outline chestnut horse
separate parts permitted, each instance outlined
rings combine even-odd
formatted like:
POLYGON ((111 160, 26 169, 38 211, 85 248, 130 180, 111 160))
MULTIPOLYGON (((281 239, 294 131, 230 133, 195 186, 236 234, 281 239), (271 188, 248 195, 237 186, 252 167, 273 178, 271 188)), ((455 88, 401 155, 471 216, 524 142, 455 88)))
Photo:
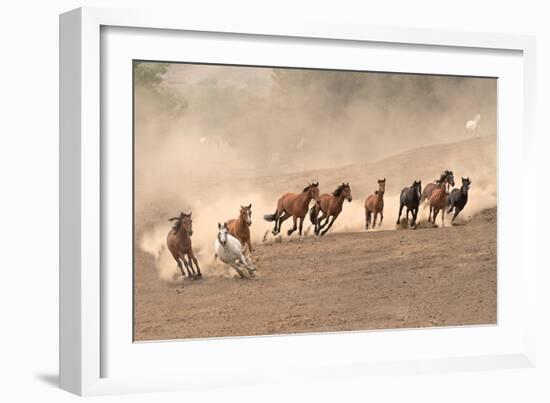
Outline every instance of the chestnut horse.
POLYGON ((167 246, 181 271, 183 277, 185 274, 182 266, 182 262, 186 269, 188 277, 198 278, 202 277, 198 262, 192 251, 192 246, 191 237, 193 233, 192 224, 191 211, 188 215, 181 212, 179 216, 169 219, 169 221, 176 221, 167 236, 167 246), (193 267, 193 262, 197 270, 196 273, 193 267), (185 260, 185 256, 187 256, 187 261, 185 260))
POLYGON ((455 185, 453 172, 449 170, 445 170, 440 176, 440 178, 433 182, 426 185, 422 193, 421 203, 429 200, 432 193, 441 183, 445 182, 449 186, 454 187, 455 185))
POLYGON ((448 197, 447 188, 447 183, 444 181, 442 181, 437 184, 435 188, 431 193, 429 200, 429 205, 430 209, 428 221, 435 225, 437 215, 441 209, 441 214, 442 226, 444 226, 444 220, 445 210, 447 206, 448 197), (433 215, 433 221, 432 218, 432 213, 433 215))
POLYGON ((377 215, 380 214, 380 219, 379 226, 381 226, 384 218, 383 214, 384 202, 383 198, 385 191, 386 178, 382 179, 383 180, 378 179, 379 189, 375 194, 369 195, 365 201, 365 210, 366 226, 366 230, 368 230, 372 215, 373 219, 373 223, 372 228, 375 228, 376 226, 377 215))
POLYGON ((310 210, 310 220, 315 226, 315 234, 322 236, 329 230, 342 210, 344 200, 352 201, 351 189, 349 183, 342 183, 330 194, 324 194, 319 197, 321 201, 320 206, 316 204, 310 210), (321 217, 318 217, 320 210, 322 213, 321 217), (328 224, 328 226, 323 232, 322 230, 328 224), (321 225, 323 218, 326 221, 321 225), (329 219, 331 220, 329 224, 329 219))
POLYGON ((250 227, 252 223, 251 218, 252 214, 251 205, 245 206, 241 206, 239 215, 239 219, 232 219, 227 221, 227 225, 228 233, 239 240, 243 246, 246 245, 250 253, 252 252, 251 240, 250 231, 249 227, 250 227))
POLYGON ((293 228, 288 230, 287 234, 290 236, 297 228, 297 221, 299 218, 299 234, 302 235, 303 220, 308 211, 310 200, 314 200, 320 209, 319 185, 317 181, 306 186, 300 194, 290 193, 286 193, 278 199, 277 206, 275 213, 264 215, 264 220, 271 222, 275 222, 272 232, 273 236, 279 234, 281 229, 281 224, 291 216, 293 219, 293 228))

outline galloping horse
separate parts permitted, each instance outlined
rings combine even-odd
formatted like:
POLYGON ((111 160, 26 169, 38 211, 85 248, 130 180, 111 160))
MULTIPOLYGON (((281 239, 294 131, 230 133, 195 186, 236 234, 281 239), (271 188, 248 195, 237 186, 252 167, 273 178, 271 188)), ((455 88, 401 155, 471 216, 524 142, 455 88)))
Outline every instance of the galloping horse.
POLYGON ((287 231, 289 237, 297 228, 297 221, 299 218, 299 234, 302 235, 303 220, 308 210, 310 202, 313 198, 320 209, 320 202, 318 182, 314 182, 305 187, 300 194, 288 193, 285 194, 278 199, 277 206, 275 213, 264 215, 264 220, 275 223, 272 233, 274 235, 280 234, 281 224, 287 219, 292 216, 293 220, 293 228, 287 231))
POLYGON ((397 225, 399 225, 403 207, 406 206, 407 208, 406 216, 408 222, 409 212, 413 213, 412 214, 412 221, 410 225, 412 227, 416 226, 416 222, 421 196, 421 181, 414 181, 410 187, 402 189, 400 196, 400 205, 399 212, 397 220, 397 225))
POLYGON ((425 200, 429 200, 432 193, 441 183, 445 183, 449 186, 454 187, 455 185, 453 172, 449 170, 445 170, 440 176, 440 178, 435 181, 431 183, 427 184, 422 192, 421 202, 424 202, 425 200))
POLYGON ((464 208, 468 200, 468 191, 471 184, 469 177, 465 178, 462 178, 462 185, 460 189, 453 189, 449 196, 448 201, 449 210, 446 212, 451 213, 454 208, 455 213, 452 219, 453 222, 457 216, 464 208))
POLYGON ((349 183, 342 183, 330 194, 324 194, 319 197, 321 201, 320 206, 317 204, 310 209, 310 220, 315 226, 315 234, 322 236, 329 230, 342 210, 344 200, 352 201, 351 189, 349 183), (321 218, 318 217, 320 210, 322 213, 321 218), (323 231, 321 231, 327 224, 329 226, 323 231), (323 218, 326 221, 321 225, 323 218), (329 222, 332 216, 332 220, 329 222))
POLYGON ((250 254, 252 251, 250 231, 249 227, 250 227, 252 223, 251 218, 252 214, 251 205, 241 207, 238 219, 232 219, 227 222, 227 227, 230 235, 238 239, 243 246, 247 244, 250 254))
POLYGON ((237 238, 228 233, 228 226, 227 222, 222 225, 218 222, 218 234, 214 244, 215 256, 220 258, 221 261, 233 267, 241 278, 245 278, 242 268, 246 269, 250 276, 254 276, 254 271, 256 270, 252 264, 246 258, 243 254, 241 244, 237 238))
POLYGON ((380 219, 379 226, 381 226, 384 218, 383 214, 384 202, 383 198, 385 191, 386 178, 382 179, 383 180, 378 179, 379 189, 375 194, 369 195, 365 201, 365 210, 366 226, 366 230, 368 230, 371 219, 371 213, 373 217, 373 223, 372 228, 375 228, 376 226, 377 215, 380 214, 380 219))
POLYGON ((448 193, 447 192, 447 185, 445 181, 439 181, 429 197, 429 204, 430 210, 428 220, 428 222, 432 222, 432 224, 436 224, 435 223, 437 215, 441 209, 442 226, 444 226, 444 221, 445 209, 447 206, 448 193), (433 221, 431 219, 433 213, 433 221))
POLYGON ((188 215, 181 212, 179 216, 169 219, 169 221, 176 221, 167 236, 167 246, 181 271, 183 277, 185 274, 182 266, 182 262, 186 269, 188 277, 198 278, 202 277, 198 262, 192 251, 192 246, 191 237, 193 233, 192 224, 191 211, 188 215), (193 262, 197 270, 196 273, 193 267, 193 262), (185 260, 185 256, 187 256, 188 261, 185 260))

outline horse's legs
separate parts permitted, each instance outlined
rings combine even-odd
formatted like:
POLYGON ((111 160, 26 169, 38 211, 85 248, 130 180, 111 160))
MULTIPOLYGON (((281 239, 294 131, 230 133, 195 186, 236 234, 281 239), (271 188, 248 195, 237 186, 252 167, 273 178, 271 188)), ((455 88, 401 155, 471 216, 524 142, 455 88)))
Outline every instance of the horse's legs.
POLYGON ((411 224, 411 227, 416 227, 416 223, 418 211, 418 206, 416 209, 415 207, 412 211, 413 220, 411 224))
POLYGON ((383 215, 383 210, 382 212, 381 210, 380 215, 379 228, 382 224, 384 216, 383 215))
POLYGON ((252 276, 254 276, 254 271, 256 270, 248 259, 242 254, 241 255, 239 258, 239 262, 247 269, 248 273, 252 276))
POLYGON ((240 278, 244 278, 244 274, 240 268, 239 267, 239 266, 234 263, 229 263, 230 266, 234 268, 237 272, 240 278))
POLYGON ((453 223, 455 219, 462 210, 463 209, 455 208, 455 212, 453 218, 452 217, 452 221, 453 223))
POLYGON ((455 206, 451 203, 449 208, 447 212, 447 213, 451 213, 454 207, 455 209, 455 206))
MULTIPOLYGON (((184 256, 180 258, 179 259, 180 263, 179 265, 181 268, 181 263, 182 261, 184 265, 187 272, 187 277, 192 277, 192 276, 188 263, 185 259, 185 256, 184 256)), ((183 271, 182 269, 182 273, 183 275, 183 271)))
POLYGON ((399 225, 400 223, 400 219, 404 205, 405 204, 401 203, 400 204, 399 212, 396 224, 399 225))
POLYGON ((177 262, 177 266, 178 266, 181 272, 183 278, 184 276, 185 278, 185 273, 181 262, 178 258, 176 261, 177 262))
POLYGON ((287 211, 283 211, 275 220, 275 226, 273 232, 272 230, 273 235, 277 235, 280 231, 281 227, 281 224, 290 216, 285 212, 287 211))
POLYGON ((189 254, 188 255, 190 263, 193 262, 197 270, 197 275, 200 279, 202 276, 202 274, 199 267, 198 262, 198 261, 195 256, 193 252, 192 252, 189 254))
POLYGON ((253 250, 252 248, 250 236, 246 241, 246 245, 248 246, 248 250, 250 254, 251 254, 253 250))
MULTIPOLYGON (((326 234, 333 224, 336 219, 338 215, 333 215, 331 220, 328 226, 324 231, 320 233, 321 236, 325 234, 326 234)), ((328 219, 327 220, 328 222, 328 219)))
POLYGON ((366 207, 365 210, 365 229, 368 230, 370 222, 370 213, 368 209, 366 207))
POLYGON ((430 207, 428 221, 429 222, 431 222, 433 208, 431 205, 430 207))
POLYGON ((407 207, 406 215, 407 223, 409 220, 409 214, 411 210, 410 211, 409 207, 407 207))
POLYGON ((324 215, 324 219, 325 219, 324 223, 319 225, 319 232, 327 225, 330 219, 330 216, 326 215, 324 215))
MULTIPOLYGON (((326 214, 323 211, 321 217, 317 218, 316 226, 315 230, 315 234, 318 235, 319 235, 319 233, 322 228, 321 222, 322 220, 327 218, 326 214)), ((326 225, 326 222, 325 223, 326 225)))
POLYGON ((373 223, 372 228, 375 229, 376 227, 377 216, 378 214, 375 210, 373 213, 373 223))
POLYGON ((296 232, 297 226, 297 218, 296 216, 292 216, 293 220, 293 228, 292 228, 287 231, 287 235, 290 236, 295 230, 296 232))
POLYGON ((300 217, 299 220, 299 234, 300 238, 302 236, 302 232, 304 217, 300 217))
POLYGON ((444 219, 445 213, 445 208, 442 208, 441 210, 442 226, 443 228, 445 225, 444 219))
MULTIPOLYGON (((191 270, 192 274, 193 274, 193 278, 196 278, 197 276, 197 274, 193 266, 192 258, 191 258, 190 254, 187 254, 188 261, 188 265, 191 270)), ((183 258, 181 259, 185 261, 185 258, 183 258)))
POLYGON ((435 226, 437 216, 439 212, 439 209, 434 207, 433 210, 433 220, 432 222, 435 226))
POLYGON ((280 218, 285 215, 285 211, 284 210, 281 214, 278 209, 275 214, 274 225, 272 232, 273 235, 277 235, 280 230, 280 218))

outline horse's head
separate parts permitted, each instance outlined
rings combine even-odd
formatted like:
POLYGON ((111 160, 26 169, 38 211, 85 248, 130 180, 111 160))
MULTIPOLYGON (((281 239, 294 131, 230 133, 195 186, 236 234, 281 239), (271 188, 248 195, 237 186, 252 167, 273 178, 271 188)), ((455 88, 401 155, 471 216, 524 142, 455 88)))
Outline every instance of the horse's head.
POLYGON ((252 217, 251 204, 247 205, 249 206, 241 206, 240 215, 240 216, 246 223, 249 227, 252 224, 251 215, 252 217))
POLYGON ((347 199, 349 203, 350 202, 352 201, 351 189, 349 183, 343 183, 337 187, 332 193, 332 195, 336 197, 340 197, 340 195, 343 199, 347 199))
POLYGON ((181 228, 186 231, 189 236, 192 236, 193 234, 192 223, 192 214, 191 212, 188 214, 183 214, 181 228))
POLYGON ((421 181, 417 181, 415 180, 412 185, 411 188, 416 196, 419 200, 421 199, 421 195, 422 189, 421 181))
POLYGON ((351 188, 348 182, 344 184, 343 192, 344 198, 349 202, 353 201, 352 200, 351 188))
POLYGON ((471 179, 470 181, 469 177, 465 178, 462 177, 462 190, 466 192, 468 191, 470 186, 471 186, 471 179))
POLYGON ((191 217, 192 213, 186 214, 182 212, 176 217, 170 218, 169 221, 176 221, 173 228, 177 232, 181 229, 182 229, 187 232, 188 236, 192 236, 193 232, 192 227, 192 219, 191 217))
POLYGON ((453 187, 455 186, 454 176, 452 171, 446 170, 444 174, 445 174, 445 179, 446 183, 453 187))
POLYGON ((316 203, 319 208, 321 204, 319 188, 319 182, 312 182, 309 186, 304 189, 304 192, 308 192, 310 197, 315 200, 316 203))
POLYGON ((228 237, 228 232, 227 223, 222 224, 218 223, 218 233, 217 238, 222 247, 225 247, 228 237))
POLYGON ((386 178, 382 179, 378 179, 379 189, 379 193, 384 193, 385 191, 386 178))

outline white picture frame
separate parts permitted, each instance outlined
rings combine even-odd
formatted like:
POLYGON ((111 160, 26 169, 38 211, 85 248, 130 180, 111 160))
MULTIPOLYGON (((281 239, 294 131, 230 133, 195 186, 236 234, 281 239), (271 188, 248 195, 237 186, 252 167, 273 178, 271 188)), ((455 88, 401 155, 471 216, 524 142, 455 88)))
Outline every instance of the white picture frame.
POLYGON ((527 214, 526 203, 510 218, 506 182, 501 181, 503 174, 525 188, 536 189, 533 177, 520 172, 534 170, 534 138, 535 42, 531 36, 359 26, 310 21, 299 24, 283 21, 231 19, 217 20, 157 11, 82 8, 60 15, 60 387, 80 395, 90 395, 285 382, 368 376, 374 374, 404 374, 533 366, 535 361, 534 328, 536 266, 535 261, 534 222, 520 218, 527 214), (299 54, 277 50, 296 43, 302 49, 314 43, 343 55, 329 63, 326 59, 310 60, 310 65, 362 69, 360 53, 372 48, 390 49, 387 65, 370 63, 370 69, 391 71, 391 63, 397 63, 403 52, 425 52, 429 66, 410 56, 401 71, 437 74, 465 74, 495 76, 491 73, 501 68, 503 83, 499 90, 499 322, 497 326, 339 333, 316 335, 254 337, 134 344, 128 336, 128 308, 128 298, 116 303, 108 296, 119 287, 127 295, 129 285, 123 285, 124 278, 106 270, 112 259, 128 259, 124 253, 117 255, 107 239, 115 239, 127 253, 128 216, 114 225, 110 212, 124 208, 128 188, 128 137, 128 84, 132 72, 115 83, 105 77, 123 73, 136 45, 131 37, 140 35, 139 44, 155 60, 180 60, 182 52, 195 52, 190 61, 271 65, 303 65, 304 61, 288 59, 299 54), (206 47, 237 40, 225 53, 203 54, 191 42, 214 36, 210 43, 200 43, 206 47), (186 49, 172 54, 188 32, 193 34, 186 49), (249 51, 254 44, 272 45, 273 52, 249 51), (467 65, 468 58, 485 58, 483 65, 467 65), (119 155, 121 170, 114 174, 113 155, 119 155), (520 223, 517 233, 510 231, 513 219, 520 223), (451 351, 448 345, 458 339, 461 344, 451 351), (146 368, 164 368, 156 376, 146 368), (113 121, 110 107, 119 108, 113 121), (282 351, 292 351, 292 357, 285 357, 282 351), (412 354, 403 343, 410 343, 412 354), (208 373, 208 382, 200 378, 208 373), (522 110, 513 114, 519 104, 522 110), (126 193, 116 194, 118 188, 126 193))

